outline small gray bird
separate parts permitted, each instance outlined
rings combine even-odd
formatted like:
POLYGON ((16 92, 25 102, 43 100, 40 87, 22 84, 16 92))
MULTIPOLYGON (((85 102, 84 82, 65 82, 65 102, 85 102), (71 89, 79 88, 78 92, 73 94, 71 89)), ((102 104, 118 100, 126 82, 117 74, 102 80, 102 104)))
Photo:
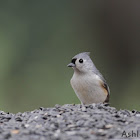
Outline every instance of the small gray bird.
POLYGON ((105 80, 101 74, 97 69, 91 59, 89 55, 90 55, 90 52, 84 52, 76 55, 72 58, 71 63, 66 66, 71 67, 74 69, 74 73, 72 78, 70 82, 71 82, 71 85, 75 92, 77 96, 81 102, 82 105, 86 104, 99 103, 108 103, 109 101, 109 97, 110 91, 108 86, 105 80))

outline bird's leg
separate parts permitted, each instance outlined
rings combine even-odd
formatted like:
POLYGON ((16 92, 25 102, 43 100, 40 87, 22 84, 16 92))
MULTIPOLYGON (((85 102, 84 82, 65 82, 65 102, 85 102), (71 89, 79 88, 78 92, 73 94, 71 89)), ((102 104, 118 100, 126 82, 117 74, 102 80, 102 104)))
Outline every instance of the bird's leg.
POLYGON ((86 108, 83 102, 81 102, 82 107, 82 111, 86 111, 86 108))

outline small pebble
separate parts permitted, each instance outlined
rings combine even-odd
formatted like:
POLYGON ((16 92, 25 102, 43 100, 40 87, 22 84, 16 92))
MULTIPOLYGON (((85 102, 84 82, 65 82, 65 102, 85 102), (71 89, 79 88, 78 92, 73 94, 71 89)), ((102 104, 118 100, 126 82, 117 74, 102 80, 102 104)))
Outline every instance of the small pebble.
POLYGON ((37 109, 30 112, 18 113, 17 114, 7 113, 0 111, 0 140, 19 140, 17 139, 24 140, 47 140, 45 139, 52 140, 67 140, 65 139, 72 140, 93 140, 100 139, 98 140, 107 139, 122 139, 122 134, 124 130, 128 133, 131 129, 135 131, 140 130, 140 112, 135 110, 131 111, 127 110, 118 110, 114 107, 110 107, 108 104, 104 104, 98 103, 100 104, 95 104, 87 105, 83 106, 79 104, 78 105, 74 104, 66 104, 62 106, 60 105, 55 105, 55 107, 49 108, 45 108, 41 107, 37 109))

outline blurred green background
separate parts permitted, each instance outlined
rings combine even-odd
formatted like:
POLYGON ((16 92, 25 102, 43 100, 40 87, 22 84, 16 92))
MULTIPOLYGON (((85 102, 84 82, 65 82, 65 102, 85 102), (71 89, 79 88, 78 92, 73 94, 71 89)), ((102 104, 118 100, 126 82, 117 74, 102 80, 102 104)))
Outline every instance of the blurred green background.
POLYGON ((66 66, 71 60, 72 57, 78 53, 85 51, 91 51, 91 57, 97 67, 106 79, 111 91, 111 97, 110 101, 112 106, 123 109, 140 109, 140 78, 140 18, 139 13, 140 11, 139 4, 132 1, 93 1, 44 1, 34 0, 29 1, 25 0, 0 1, 0 110, 8 112, 22 112, 36 109, 42 106, 45 107, 52 107, 56 104, 65 104, 80 103, 70 85, 70 80, 74 71, 66 66))

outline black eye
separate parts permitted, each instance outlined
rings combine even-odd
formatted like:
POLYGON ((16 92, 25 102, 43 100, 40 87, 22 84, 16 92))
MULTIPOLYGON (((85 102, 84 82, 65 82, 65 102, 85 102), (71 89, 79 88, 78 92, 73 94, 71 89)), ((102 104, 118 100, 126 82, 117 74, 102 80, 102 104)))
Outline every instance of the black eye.
POLYGON ((80 59, 79 62, 82 63, 83 63, 83 59, 80 59))
POLYGON ((76 60, 78 59, 75 58, 73 59, 72 59, 71 63, 75 64, 76 60))

